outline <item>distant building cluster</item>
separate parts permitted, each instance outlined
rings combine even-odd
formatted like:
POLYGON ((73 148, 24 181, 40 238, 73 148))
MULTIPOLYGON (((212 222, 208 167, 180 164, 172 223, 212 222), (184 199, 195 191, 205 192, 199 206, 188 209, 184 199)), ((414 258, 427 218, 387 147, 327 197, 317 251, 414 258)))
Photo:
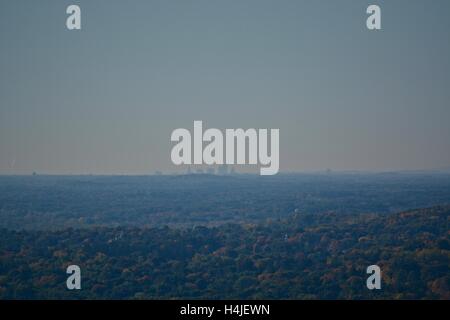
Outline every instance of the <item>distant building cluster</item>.
POLYGON ((205 168, 193 168, 189 165, 186 171, 186 174, 199 174, 220 175, 231 175, 235 174, 235 170, 233 166, 230 166, 226 164, 224 164, 216 167, 212 166, 210 166, 204 169, 205 168))

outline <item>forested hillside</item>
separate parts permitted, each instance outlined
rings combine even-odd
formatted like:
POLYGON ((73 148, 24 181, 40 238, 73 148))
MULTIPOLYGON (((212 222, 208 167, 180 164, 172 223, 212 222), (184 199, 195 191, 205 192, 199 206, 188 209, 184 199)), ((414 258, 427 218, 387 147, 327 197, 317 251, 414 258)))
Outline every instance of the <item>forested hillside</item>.
POLYGON ((0 245, 0 299, 17 298, 38 299, 57 298, 91 298, 95 299, 114 298, 138 299, 143 298, 204 298, 208 299, 225 298, 309 299, 313 298, 328 299, 450 299, 450 250, 449 231, 450 207, 442 206, 393 214, 350 214, 322 213, 310 214, 300 213, 256 223, 226 224, 215 227, 170 228, 100 227, 76 229, 69 228, 53 231, 15 231, 8 229, 1 230, 0 245), (82 272, 82 290, 70 291, 66 289, 66 267, 71 264, 80 265, 82 272), (366 267, 374 263, 382 268, 382 289, 370 291, 366 286, 366 267))

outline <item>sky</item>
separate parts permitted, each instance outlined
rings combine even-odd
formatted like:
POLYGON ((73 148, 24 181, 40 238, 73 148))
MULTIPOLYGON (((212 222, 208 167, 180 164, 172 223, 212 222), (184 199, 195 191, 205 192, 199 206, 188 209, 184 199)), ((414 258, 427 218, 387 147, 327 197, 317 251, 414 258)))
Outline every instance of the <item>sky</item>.
POLYGON ((170 158, 172 131, 178 128, 193 130, 193 120, 202 120, 208 128, 280 128, 280 171, 352 170, 369 171, 442 169, 450 167, 450 18, 450 0, 399 0, 391 1, 337 0, 270 0, 198 0, 122 1, 0 0, 0 174, 29 174, 33 172, 52 174, 150 174, 156 171, 171 172, 187 170, 173 165, 170 158), (366 8, 371 4, 380 5, 382 14, 382 31, 369 31, 366 27, 366 8), (66 7, 75 3, 81 7, 82 30, 70 31, 66 29, 66 7))

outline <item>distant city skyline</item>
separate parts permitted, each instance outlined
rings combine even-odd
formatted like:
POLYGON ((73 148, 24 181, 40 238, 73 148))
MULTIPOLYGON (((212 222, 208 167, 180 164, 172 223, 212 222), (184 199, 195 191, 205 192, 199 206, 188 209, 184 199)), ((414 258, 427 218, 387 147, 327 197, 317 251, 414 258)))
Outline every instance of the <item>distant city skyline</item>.
MULTIPOLYGON (((185 173, 188 167, 172 165, 170 133, 177 128, 191 127, 194 120, 203 120, 207 128, 280 128, 280 172, 351 171, 450 170, 450 62, 449 21, 450 2, 446 0, 376 1, 382 11, 382 31, 369 31, 366 27, 366 9, 373 1, 260 0, 124 1, 75 1, 81 8, 82 30, 69 31, 66 27, 66 8, 72 1, 44 0, 40 1, 2 0, 0 7, 0 174, 122 174, 185 173)), ((235 171, 257 173, 259 166, 235 166, 235 171)))

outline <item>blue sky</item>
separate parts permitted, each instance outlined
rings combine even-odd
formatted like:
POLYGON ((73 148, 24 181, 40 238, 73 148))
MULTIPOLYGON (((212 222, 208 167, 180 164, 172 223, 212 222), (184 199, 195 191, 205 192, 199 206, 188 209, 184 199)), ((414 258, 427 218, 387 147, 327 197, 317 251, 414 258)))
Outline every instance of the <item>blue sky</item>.
POLYGON ((408 170, 450 167, 450 80, 449 1, 360 1, 354 0, 332 1, 201 0, 177 1, 41 1, 1 0, 0 8, 0 174, 27 174, 33 171, 56 174, 96 173, 101 174, 137 174, 181 170, 170 163, 170 133, 177 128, 192 128, 194 120, 202 120, 208 128, 280 128, 280 171, 343 170, 408 170), (66 6, 77 3, 82 9, 82 31, 69 31, 65 29, 66 6), (365 29, 366 9, 369 4, 379 4, 382 10, 382 30, 374 32, 365 29))

